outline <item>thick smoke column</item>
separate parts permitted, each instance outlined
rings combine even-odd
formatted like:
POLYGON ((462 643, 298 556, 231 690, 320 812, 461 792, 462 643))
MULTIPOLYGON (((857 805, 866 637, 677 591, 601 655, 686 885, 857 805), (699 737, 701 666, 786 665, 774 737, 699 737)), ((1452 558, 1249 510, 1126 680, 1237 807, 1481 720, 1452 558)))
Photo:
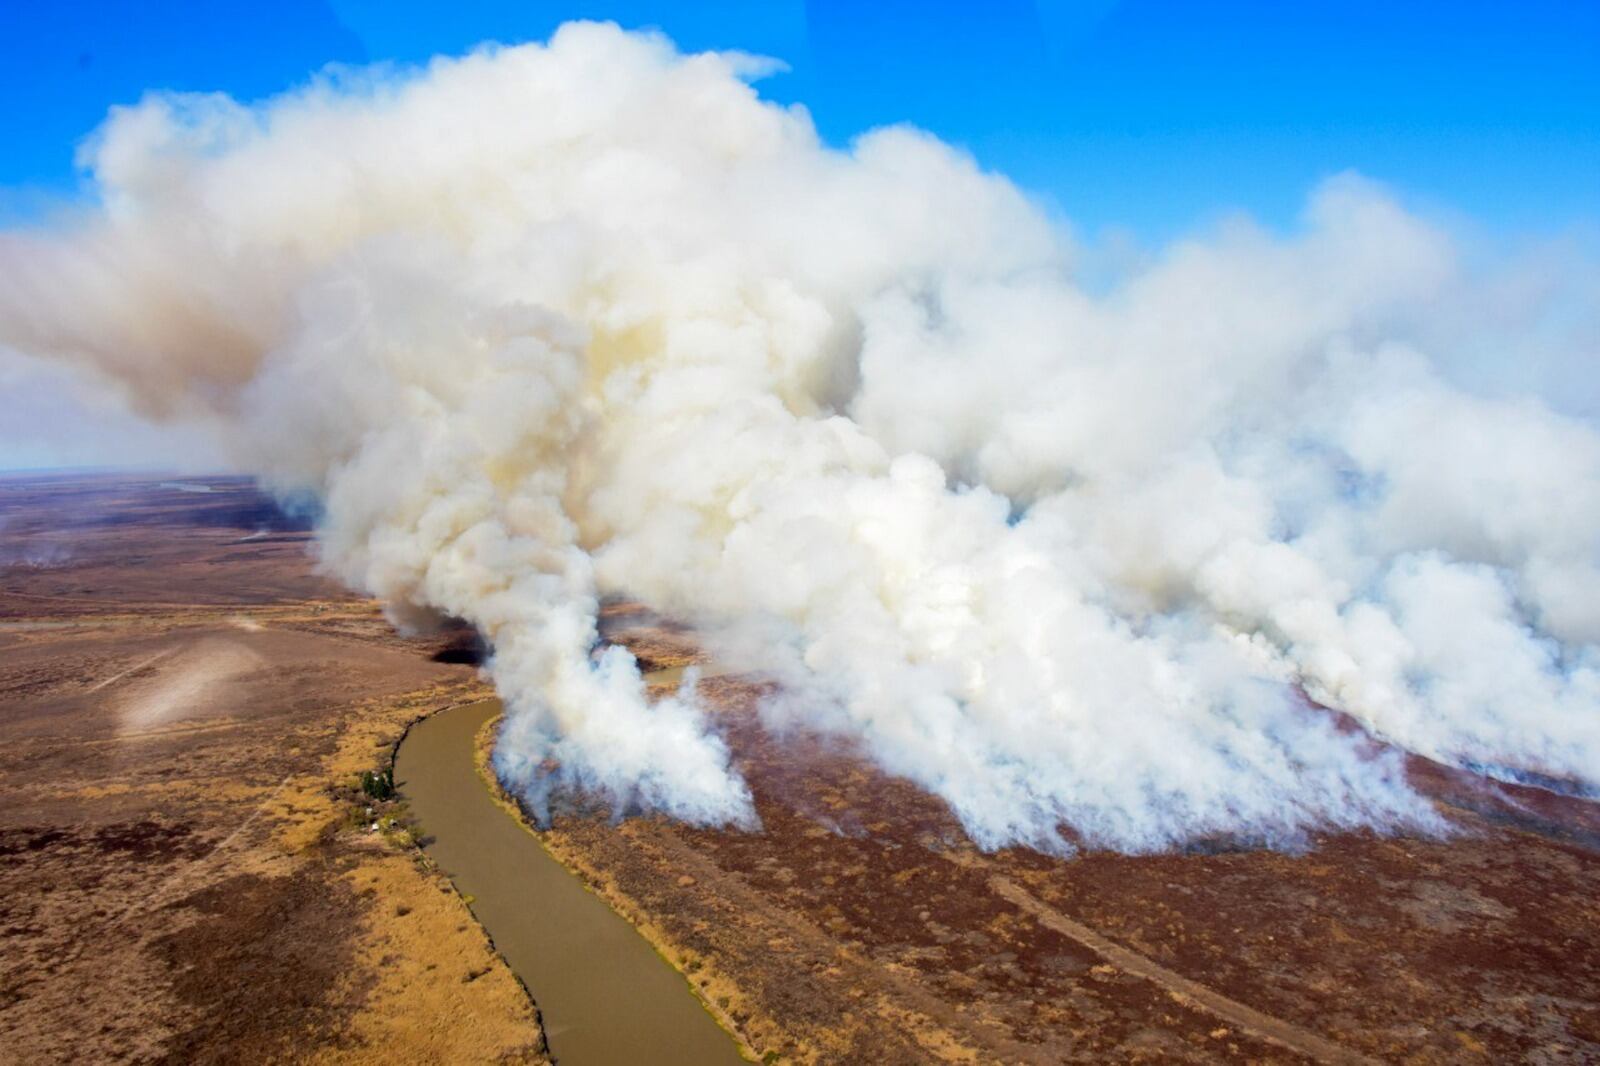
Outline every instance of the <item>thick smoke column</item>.
POLYGON ((768 718, 833 731, 949 802, 978 843, 1063 849, 1062 827, 1091 845, 1141 851, 1220 832, 1287 844, 1315 826, 1438 826, 1390 757, 1308 708, 1297 690, 1347 713, 1392 745, 1487 772, 1600 787, 1600 433, 1535 401, 1464 392, 1416 343, 1445 336, 1439 308, 1473 305, 1472 286, 1452 242, 1355 177, 1316 190, 1300 236, 1275 239, 1242 222, 1171 249, 1101 295, 1074 282, 1072 245, 1009 184, 929 136, 903 128, 868 133, 846 153, 821 146, 805 112, 763 103, 746 81, 766 68, 744 55, 679 56, 665 40, 579 23, 540 46, 485 50, 408 74, 344 72, 252 109, 218 96, 155 96, 112 115, 87 152, 103 203, 78 221, 0 237, 0 344, 91 368, 150 417, 208 422, 270 487, 321 497, 326 565, 389 601, 402 624, 455 614, 482 629, 510 715, 495 758, 503 776, 527 791, 561 778, 613 801, 708 823, 749 823, 753 807, 721 741, 689 694, 649 704, 633 661, 618 648, 592 659, 599 596, 624 591, 700 624, 726 660, 775 673, 786 683, 768 718))

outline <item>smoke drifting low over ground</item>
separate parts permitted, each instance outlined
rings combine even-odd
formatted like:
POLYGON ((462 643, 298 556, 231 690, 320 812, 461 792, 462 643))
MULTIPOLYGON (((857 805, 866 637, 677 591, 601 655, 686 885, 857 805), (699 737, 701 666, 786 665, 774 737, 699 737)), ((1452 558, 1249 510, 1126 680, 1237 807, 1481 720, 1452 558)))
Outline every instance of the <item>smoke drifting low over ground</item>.
POLYGON ((343 71, 255 108, 215 96, 155 96, 112 115, 84 154, 102 193, 99 208, 47 229, 0 235, 0 344, 110 378, 150 418, 211 425, 238 464, 281 492, 320 499, 322 552, 339 576, 388 599, 403 625, 458 615, 483 632, 510 715, 496 758, 503 776, 536 797, 554 781, 701 823, 752 822, 749 792, 691 693, 649 704, 633 660, 619 648, 594 658, 598 598, 624 590, 704 628, 727 663, 770 671, 784 682, 770 720, 834 733, 948 801, 978 843, 1154 849, 1221 832, 1285 845, 1322 826, 1442 828, 1389 754, 1307 706, 1300 692, 1347 714, 1392 746, 1495 774, 1600 787, 1600 432, 1532 395, 1495 392, 1535 334, 1555 369, 1594 356, 1592 330, 1550 311, 1535 270, 1474 276, 1454 240, 1358 177, 1339 177, 1312 191, 1300 233, 1283 239, 1240 221, 1163 251, 1107 288, 1077 283, 1080 249, 1008 182, 910 128, 873 131, 842 152, 821 145, 804 112, 763 103, 751 84, 769 65, 742 55, 679 56, 665 40, 579 23, 540 46, 485 50, 415 71, 343 71))

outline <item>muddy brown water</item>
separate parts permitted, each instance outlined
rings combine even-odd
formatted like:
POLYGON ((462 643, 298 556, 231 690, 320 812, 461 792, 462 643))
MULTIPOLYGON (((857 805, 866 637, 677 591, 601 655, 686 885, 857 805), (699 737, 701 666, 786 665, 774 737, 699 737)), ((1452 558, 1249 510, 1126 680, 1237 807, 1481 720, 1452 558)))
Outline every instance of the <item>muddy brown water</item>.
POLYGON ((681 975, 628 923, 547 852, 517 819, 495 802, 474 764, 475 737, 483 725, 501 712, 498 700, 449 708, 414 725, 396 755, 396 783, 421 825, 427 852, 447 874, 515 972, 529 988, 542 1014, 551 1053, 561 1066, 715 1066, 745 1062, 732 1038, 715 1022, 681 975))

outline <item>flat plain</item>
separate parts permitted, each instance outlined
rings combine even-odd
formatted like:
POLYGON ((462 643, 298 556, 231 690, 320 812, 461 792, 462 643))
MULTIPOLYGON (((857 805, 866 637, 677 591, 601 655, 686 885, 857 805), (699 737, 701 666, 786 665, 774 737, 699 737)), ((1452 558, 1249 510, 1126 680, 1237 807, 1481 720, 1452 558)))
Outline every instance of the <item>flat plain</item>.
MULTIPOLYGON (((469 632, 413 640, 396 635, 375 604, 316 574, 307 530, 240 481, 51 476, 0 481, 0 1042, 24 1061, 541 1061, 543 1041, 533 1001, 403 826, 373 830, 358 775, 381 766, 410 721, 449 704, 487 696, 469 632)), ((566 803, 543 838, 550 850, 644 932, 757 1054, 779 1062, 1576 1062, 1600 1059, 1600 822, 1591 803, 1409 760, 1408 772, 1457 828, 1448 838, 1328 835, 1296 855, 1220 841, 1165 855, 980 853, 940 803, 825 736, 770 731, 758 710, 771 685, 759 677, 713 676, 699 685, 756 796, 762 831, 705 830, 566 803)), ((693 631, 621 601, 605 607, 602 632, 656 669, 703 659, 693 631)))
POLYGON ((450 638, 414 642, 397 637, 375 605, 316 575, 303 523, 288 519, 244 482, 75 476, 0 480, 0 1043, 9 1062, 542 1061, 542 1036, 532 1004, 446 881, 421 863, 400 834, 372 832, 355 780, 382 764, 408 722, 431 709, 487 691, 450 638))

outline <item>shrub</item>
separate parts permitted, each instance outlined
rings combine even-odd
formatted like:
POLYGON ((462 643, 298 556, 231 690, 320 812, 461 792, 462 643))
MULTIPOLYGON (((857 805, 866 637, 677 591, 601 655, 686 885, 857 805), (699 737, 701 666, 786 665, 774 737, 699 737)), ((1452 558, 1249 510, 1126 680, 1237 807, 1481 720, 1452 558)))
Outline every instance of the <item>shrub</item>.
POLYGON ((368 796, 375 800, 384 801, 393 797, 395 793, 392 768, 379 771, 366 771, 362 774, 361 785, 362 791, 368 796))

